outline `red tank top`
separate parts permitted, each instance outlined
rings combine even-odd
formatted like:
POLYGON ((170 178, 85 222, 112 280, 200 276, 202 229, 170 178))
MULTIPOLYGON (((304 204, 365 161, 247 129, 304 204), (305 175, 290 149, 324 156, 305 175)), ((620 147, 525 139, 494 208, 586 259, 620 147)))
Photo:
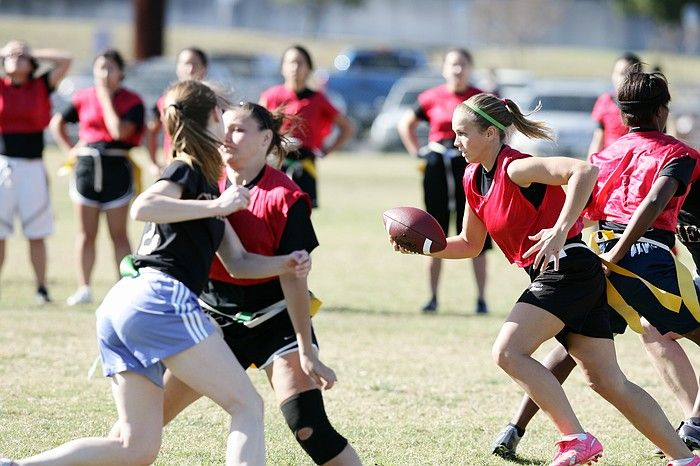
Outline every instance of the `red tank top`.
MULTIPOLYGON (((105 125, 101 106, 98 101, 95 88, 91 87, 77 92, 73 98, 73 105, 78 113, 79 125, 79 136, 81 140, 88 144, 98 142, 114 142, 105 125)), ((122 116, 134 107, 138 105, 143 105, 141 98, 136 94, 126 89, 120 88, 113 97, 113 103, 117 115, 122 116)), ((144 131, 143 123, 128 139, 119 141, 132 147, 139 145, 144 131)))
MULTIPOLYGON (((269 256, 276 255, 282 235, 285 229, 288 209, 299 199, 303 198, 311 212, 311 204, 309 196, 304 192, 282 172, 269 166, 265 166, 263 175, 256 185, 250 189, 250 202, 247 209, 235 212, 227 217, 244 246, 248 252, 269 256)), ((219 259, 215 256, 210 270, 209 279, 245 286, 268 282, 277 279, 273 277, 259 279, 237 279, 230 276, 219 259)), ((223 191, 226 186, 226 178, 221 179, 218 187, 223 191)))
POLYGON ((596 100, 591 117, 602 126, 603 132, 603 148, 607 147, 620 137, 628 133, 629 128, 622 123, 620 110, 615 101, 610 93, 604 93, 596 100))
POLYGON ((0 134, 33 133, 41 132, 48 126, 51 116, 51 103, 49 95, 49 91, 45 77, 32 77, 19 86, 13 86, 10 77, 0 78, 0 134))
POLYGON ((434 142, 438 142, 447 139, 454 139, 455 135, 452 129, 452 118, 454 110, 460 103, 477 94, 482 93, 480 89, 473 87, 469 87, 461 93, 455 93, 448 90, 447 85, 443 84, 429 89, 421 93, 418 97, 418 102, 430 125, 429 141, 434 142))
MULTIPOLYGON (((536 209, 522 193, 520 187, 510 180, 507 173, 507 167, 512 161, 532 156, 517 151, 505 145, 497 158, 493 182, 488 192, 482 196, 480 192, 476 172, 480 164, 469 164, 465 173, 463 183, 467 201, 471 209, 484 224, 488 232, 510 262, 522 267, 527 267, 533 263, 535 255, 525 258, 521 256, 535 243, 527 238, 543 229, 554 227, 565 201, 565 193, 561 186, 547 186, 541 205, 536 209)), ((566 238, 571 238, 579 234, 584 226, 580 218, 569 231, 566 238)))
MULTIPOLYGON (((628 224, 632 216, 646 196, 662 170, 669 163, 678 158, 689 156, 697 160, 700 159, 700 154, 690 147, 674 138, 658 131, 630 132, 600 152, 592 155, 589 160, 601 170, 593 194, 594 200, 584 212, 586 216, 592 220, 605 220, 623 224, 628 224)), ((675 232, 678 214, 688 191, 684 195, 673 197, 652 225, 653 228, 675 232)), ((697 180, 700 174, 700 164, 696 163, 691 181, 697 180)))
MULTIPOLYGON (((330 102, 324 94, 318 91, 307 90, 300 95, 282 85, 278 85, 268 89, 262 93, 260 100, 272 111, 284 106, 284 114, 295 116, 299 119, 292 126, 292 135, 300 140, 302 147, 312 150, 323 149, 323 141, 331 132, 335 119, 339 112, 330 102)), ((285 124, 282 132, 289 131, 289 125, 285 124)))

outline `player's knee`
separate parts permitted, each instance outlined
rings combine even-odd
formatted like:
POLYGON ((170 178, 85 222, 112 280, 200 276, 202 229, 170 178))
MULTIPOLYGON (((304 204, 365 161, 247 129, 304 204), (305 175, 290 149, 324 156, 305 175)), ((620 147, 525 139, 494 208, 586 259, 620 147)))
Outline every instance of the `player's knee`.
POLYGON ((506 372, 509 372, 509 369, 513 366, 515 358, 515 351, 506 344, 497 341, 492 348, 492 357, 495 363, 506 372))
POLYGON ((346 439, 337 432, 330 423, 326 415, 320 390, 314 389, 294 395, 282 403, 280 408, 289 427, 300 445, 316 464, 324 464, 331 460, 341 453, 348 443, 346 439))
POLYGON ((245 390, 232 393, 230 397, 222 403, 222 406, 227 413, 234 417, 258 418, 262 420, 264 409, 264 404, 260 395, 252 387, 248 390, 245 390))
POLYGON ((161 437, 158 435, 150 436, 146 435, 142 436, 129 435, 122 432, 120 440, 124 453, 124 463, 139 466, 145 466, 154 463, 158 455, 161 444, 161 437))
POLYGON ((605 399, 612 399, 622 394, 624 395, 626 379, 620 371, 619 373, 610 375, 595 373, 586 373, 586 377, 588 386, 605 399))

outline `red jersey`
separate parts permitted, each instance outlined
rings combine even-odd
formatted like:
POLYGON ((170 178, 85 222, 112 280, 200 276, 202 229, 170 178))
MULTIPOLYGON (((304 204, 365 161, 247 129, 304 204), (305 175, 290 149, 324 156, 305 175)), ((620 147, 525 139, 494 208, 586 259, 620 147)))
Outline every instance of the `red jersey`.
POLYGON ((50 92, 46 78, 40 77, 36 78, 32 77, 19 86, 13 85, 9 77, 0 78, 0 133, 4 134, 15 133, 26 133, 41 132, 47 127, 51 117, 51 104, 49 96, 50 92))
MULTIPOLYGON (((290 207, 302 197, 311 211, 311 202, 309 196, 304 192, 282 172, 269 166, 265 166, 263 176, 250 190, 250 201, 247 209, 235 212, 227 217, 244 246, 248 252, 269 256, 276 255, 287 221, 287 213, 290 207)), ((244 286, 258 284, 276 280, 277 276, 260 279, 237 279, 230 276, 219 259, 215 257, 212 263, 209 276, 210 279, 244 286)), ((223 191, 227 185, 224 177, 219 184, 219 188, 223 191)))
MULTIPOLYGON (((593 192, 594 200, 584 213, 591 220, 604 220, 622 224, 628 224, 633 214, 650 191, 653 184, 670 162, 683 157, 690 157, 696 160, 700 160, 700 154, 690 147, 674 138, 658 131, 639 131, 626 134, 602 151, 591 155, 591 162, 599 168, 599 176, 593 192)), ((682 195, 673 197, 651 226, 654 228, 674 232, 676 228, 678 213, 687 195, 687 191, 682 195)), ((700 174, 700 164, 696 163, 695 168, 690 178, 691 182, 696 181, 700 174)))
POLYGON ((428 121, 430 126, 429 141, 434 142, 438 142, 447 139, 455 140, 455 135, 452 129, 452 118, 454 110, 458 105, 472 96, 483 92, 479 89, 474 87, 469 87, 461 93, 455 93, 447 89, 447 85, 443 84, 429 89, 421 93, 418 97, 418 102, 419 108, 416 115, 428 121))
MULTIPOLYGON (((297 117, 298 121, 294 122, 292 126, 292 136, 299 139, 302 147, 312 150, 322 150, 324 140, 330 133, 339 111, 334 107, 323 93, 306 89, 298 93, 287 88, 283 85, 278 85, 270 88, 262 93, 260 99, 271 112, 283 106, 285 114, 297 117)), ((290 128, 286 124, 281 130, 286 131, 290 128)))
POLYGON ((623 124, 620 110, 616 103, 612 93, 605 93, 598 97, 596 101, 591 115, 594 120, 599 123, 603 131, 603 143, 602 148, 607 147, 620 137, 628 133, 629 128, 623 124))
MULTIPOLYGON (((525 258, 521 256, 536 243, 527 238, 543 229, 550 228, 555 225, 565 201, 565 193, 561 186, 547 185, 541 205, 536 209, 533 205, 523 194, 520 187, 508 178, 507 167, 512 161, 529 157, 506 145, 498 155, 492 184, 485 196, 480 193, 476 173, 481 164, 469 164, 465 173, 463 184, 468 204, 475 214, 484 224, 488 232, 510 262, 524 268, 533 264, 535 255, 525 258)), ((566 238, 571 238, 579 234, 584 226, 580 218, 569 231, 566 238)))
MULTIPOLYGON (((79 136, 82 141, 88 144, 98 142, 115 142, 105 125, 101 106, 98 100, 95 87, 77 91, 73 98, 73 106, 76 111, 79 124, 79 136)), ((143 103, 140 97, 130 90, 120 88, 113 96, 113 104, 116 112, 121 118, 140 105, 141 111, 141 120, 135 132, 128 139, 118 141, 130 147, 139 145, 144 132, 143 117, 143 103)))

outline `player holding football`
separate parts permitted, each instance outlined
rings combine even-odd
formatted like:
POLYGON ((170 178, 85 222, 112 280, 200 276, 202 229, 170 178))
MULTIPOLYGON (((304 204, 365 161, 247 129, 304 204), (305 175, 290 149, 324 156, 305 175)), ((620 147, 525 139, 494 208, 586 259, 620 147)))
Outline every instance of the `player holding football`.
MULTIPOLYGON (((617 364, 606 302, 606 282, 599 259, 582 241, 580 215, 587 203, 596 181, 597 170, 585 162, 567 158, 537 158, 518 152, 504 143, 508 127, 513 126, 528 137, 548 138, 550 134, 546 124, 527 119, 512 101, 481 93, 456 107, 452 123, 457 138, 454 144, 471 165, 465 174, 464 185, 467 203, 462 234, 448 238, 447 248, 434 256, 451 259, 474 257, 479 253, 488 231, 510 261, 525 269, 531 278, 531 283, 518 300, 500 331, 493 348, 494 359, 530 396, 551 419, 561 434, 551 466, 586 464, 602 455, 602 444, 581 426, 556 378, 531 355, 542 343, 554 337, 563 344, 581 367, 591 387, 623 413, 637 429, 663 450, 671 460, 691 459, 692 454, 678 437, 659 406, 644 390, 627 380, 617 364), (561 185, 569 185, 566 194, 561 185)), ((700 464, 700 458, 693 458, 691 465, 700 464)))

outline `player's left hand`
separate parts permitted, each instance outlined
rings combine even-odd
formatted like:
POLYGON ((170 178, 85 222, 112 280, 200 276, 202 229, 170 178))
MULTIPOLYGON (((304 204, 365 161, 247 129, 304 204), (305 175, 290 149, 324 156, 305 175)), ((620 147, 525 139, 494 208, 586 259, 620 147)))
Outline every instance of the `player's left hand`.
POLYGON ((526 258, 537 252, 533 264, 533 268, 540 268, 540 272, 544 272, 549 263, 550 259, 554 259, 554 271, 559 270, 559 255, 563 247, 566 240, 566 233, 554 228, 540 230, 537 234, 527 237, 536 243, 523 254, 523 258, 526 258))
POLYGON ((310 254, 305 250, 297 250, 287 255, 287 259, 284 265, 287 269, 285 273, 294 274, 296 277, 301 278, 307 277, 311 269, 312 263, 310 254))
POLYGON ((331 389, 337 381, 337 377, 334 371, 323 363, 318 357, 313 347, 311 351, 312 354, 305 353, 301 351, 299 352, 300 364, 302 369, 308 376, 312 378, 319 387, 325 390, 331 389))

